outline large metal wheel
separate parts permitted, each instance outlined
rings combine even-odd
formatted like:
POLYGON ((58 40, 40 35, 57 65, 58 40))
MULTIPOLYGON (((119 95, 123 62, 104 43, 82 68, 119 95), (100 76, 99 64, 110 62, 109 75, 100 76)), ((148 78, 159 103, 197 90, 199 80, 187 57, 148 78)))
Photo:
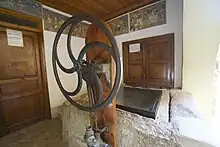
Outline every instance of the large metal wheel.
POLYGON ((52 59, 53 69, 56 81, 62 93, 65 97, 71 104, 79 109, 86 111, 91 111, 89 112, 97 111, 102 109, 112 102, 113 99, 116 95, 120 86, 121 76, 121 66, 120 57, 117 45, 115 40, 113 36, 107 27, 97 18, 85 15, 76 15, 66 20, 59 29, 57 33, 54 41, 52 55, 52 59), (113 58, 116 66, 116 74, 115 78, 114 83, 110 92, 106 99, 102 102, 102 86, 98 76, 96 72, 89 63, 83 60, 84 55, 88 52, 89 49, 93 49, 94 47, 98 47, 106 49, 110 54, 113 58), (78 58, 75 58, 72 52, 71 43, 71 35, 75 25, 82 21, 86 21, 90 22, 98 27, 102 30, 109 40, 110 46, 104 43, 100 42, 93 42, 86 44, 80 52, 78 58), (76 102, 74 98, 80 91, 82 87, 82 79, 88 84, 93 84, 97 92, 96 96, 97 96, 98 103, 94 104, 91 106, 86 106, 76 102), (61 63, 58 57, 57 52, 57 46, 60 38, 65 28, 71 25, 68 35, 67 42, 67 48, 69 56, 74 66, 70 68, 65 68, 61 63), (77 88, 73 91, 70 92, 64 89, 58 74, 57 67, 58 67, 64 72, 68 74, 72 74, 76 72, 78 76, 78 81, 77 88))

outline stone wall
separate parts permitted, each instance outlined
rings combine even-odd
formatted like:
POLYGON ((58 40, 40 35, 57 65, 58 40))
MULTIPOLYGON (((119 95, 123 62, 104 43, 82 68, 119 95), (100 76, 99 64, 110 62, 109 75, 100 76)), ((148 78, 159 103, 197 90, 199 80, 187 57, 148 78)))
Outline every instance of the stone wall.
MULTIPOLYGON (((148 118, 124 111, 117 109, 118 127, 118 147, 174 147, 178 147, 182 146, 177 142, 179 142, 176 136, 176 130, 171 124, 164 121, 150 119, 148 118)), ((84 143, 83 138, 86 126, 90 124, 89 113, 81 111, 76 108, 72 106, 66 101, 63 106, 62 113, 63 132, 62 133, 65 147, 74 147, 72 146, 81 147, 86 147, 86 144, 84 143)))
POLYGON ((64 144, 65 147, 87 147, 84 141, 83 137, 85 132, 86 126, 90 124, 89 112, 81 111, 76 108, 68 103, 69 102, 65 102, 63 106, 61 115, 62 121, 62 137, 64 144))

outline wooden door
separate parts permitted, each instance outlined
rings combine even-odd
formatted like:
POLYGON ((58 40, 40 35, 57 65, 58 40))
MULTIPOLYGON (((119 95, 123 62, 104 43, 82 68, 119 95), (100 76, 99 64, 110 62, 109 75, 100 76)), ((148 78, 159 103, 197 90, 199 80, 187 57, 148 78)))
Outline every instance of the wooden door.
POLYGON ((124 80, 125 84, 133 86, 147 87, 150 88, 172 88, 174 85, 173 66, 174 68, 174 34, 170 34, 166 35, 158 36, 155 37, 138 40, 124 43, 123 45, 123 49, 124 75, 124 80), (141 44, 140 45, 140 51, 138 52, 129 52, 129 47, 131 44, 135 44, 137 43, 141 44))
POLYGON ((44 111, 44 96, 42 79, 42 75, 40 61, 37 33, 22 31, 23 37, 24 47, 19 47, 9 46, 7 40, 6 29, 0 27, 0 82, 0 136, 4 135, 19 129, 23 127, 34 123, 45 118, 44 111))
POLYGON ((168 35, 165 35, 151 38, 147 39, 144 43, 144 47, 145 53, 144 51, 145 61, 145 72, 147 84, 146 87, 159 88, 172 88, 173 86, 173 47, 174 43, 173 36, 172 34, 168 35))
POLYGON ((127 85, 131 85, 137 87, 135 86, 141 87, 145 85, 146 81, 145 80, 144 60, 144 56, 143 43, 142 45, 141 41, 133 41, 126 44, 124 44, 123 47, 123 54, 124 72, 124 81, 127 85), (130 51, 129 46, 132 44, 139 44, 140 46, 140 51, 134 52, 130 51))

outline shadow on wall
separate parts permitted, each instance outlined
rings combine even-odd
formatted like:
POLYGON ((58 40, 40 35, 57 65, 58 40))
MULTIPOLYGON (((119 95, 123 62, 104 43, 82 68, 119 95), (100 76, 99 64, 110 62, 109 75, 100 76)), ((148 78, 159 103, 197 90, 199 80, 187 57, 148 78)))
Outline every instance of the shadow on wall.
POLYGON ((215 91, 216 95, 215 96, 214 103, 214 107, 213 111, 215 119, 216 122, 220 122, 220 89, 219 91, 220 87, 220 42, 219 44, 217 54, 216 59, 214 75, 214 79, 215 91))

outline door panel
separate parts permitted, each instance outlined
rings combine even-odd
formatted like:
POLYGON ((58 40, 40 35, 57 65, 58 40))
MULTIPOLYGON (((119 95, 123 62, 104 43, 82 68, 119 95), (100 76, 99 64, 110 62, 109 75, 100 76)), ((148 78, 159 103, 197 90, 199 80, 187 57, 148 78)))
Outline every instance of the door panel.
POLYGON ((129 45, 125 47, 128 49, 123 51, 125 51, 124 56, 127 56, 127 60, 126 58, 128 64, 126 65, 124 65, 124 69, 126 76, 123 76, 128 79, 126 81, 128 85, 142 86, 145 81, 143 81, 145 75, 144 74, 143 57, 143 53, 142 46, 139 52, 129 52, 129 45))
POLYGON ((129 61, 141 61, 142 63, 143 58, 142 54, 144 53, 141 51, 139 52, 129 52, 128 56, 129 54, 129 61))
POLYGON ((161 41, 151 42, 148 44, 147 45, 147 52, 148 52, 147 56, 148 60, 153 60, 164 61, 166 62, 170 60, 171 56, 171 51, 169 47, 169 44, 166 42, 162 42, 162 39, 161 41))
POLYGON ((129 79, 132 80, 138 80, 143 79, 143 67, 139 64, 132 64, 128 66, 128 70, 131 71, 127 74, 129 74, 129 79))
POLYGON ((4 28, 0 28, 0 42, 1 46, 0 51, 0 127, 0 136, 4 135, 21 128, 25 126, 44 119, 44 108, 43 110, 44 102, 44 95, 42 81, 42 74, 40 62, 38 42, 37 33, 22 31, 23 35, 24 47, 20 47, 8 46, 7 40, 6 29, 4 28))
POLYGON ((137 86, 153 88, 170 88, 174 86, 173 70, 174 62, 173 64, 174 54, 174 34, 169 34, 167 35, 157 36, 155 37, 142 39, 129 42, 123 43, 123 51, 124 73, 124 83, 133 86, 137 86), (129 50, 129 44, 140 43, 141 49, 141 51, 136 53, 130 53, 129 50))
POLYGON ((34 79, 32 80, 23 80, 19 82, 15 83, 17 84, 13 83, 6 83, 2 85, 1 89, 2 93, 2 97, 8 96, 12 96, 20 93, 24 93, 32 91, 36 91, 35 90, 40 88, 39 85, 40 87, 38 80, 34 80, 34 79))
POLYGON ((2 80, 7 79, 7 80, 15 78, 21 78, 25 76, 37 76, 36 53, 34 43, 35 45, 34 41, 36 41, 36 36, 25 36, 23 37, 24 41, 24 47, 20 47, 8 46, 7 41, 7 37, 5 33, 6 32, 1 32, 0 35, 1 40, 0 41, 2 43, 1 46, 2 52, 5 52, 2 54, 0 54, 1 61, 0 64, 0 73, 1 71, 0 78, 2 80))
POLYGON ((145 46, 146 53, 145 57, 147 62, 147 68, 146 72, 147 78, 147 83, 148 83, 147 87, 151 86, 154 88, 169 88, 173 87, 173 80, 171 77, 173 70, 173 36, 171 35, 165 35, 156 37, 148 39, 147 39, 144 46, 145 46))
POLYGON ((163 63, 149 63, 148 66, 148 83, 150 84, 161 85, 165 84, 164 85, 168 84, 166 83, 167 81, 168 69, 168 65, 163 63))
POLYGON ((6 126, 9 127, 10 127, 21 122, 34 118, 40 115, 40 109, 39 105, 35 105, 40 103, 38 96, 40 95, 38 93, 34 93, 26 96, 24 95, 20 97, 15 97, 12 99, 6 100, 1 102, 1 107, 2 107, 5 114, 5 122, 7 122, 6 126), (31 110, 32 111, 27 111, 27 110, 31 110), (17 111, 14 111, 15 110, 17 111))

